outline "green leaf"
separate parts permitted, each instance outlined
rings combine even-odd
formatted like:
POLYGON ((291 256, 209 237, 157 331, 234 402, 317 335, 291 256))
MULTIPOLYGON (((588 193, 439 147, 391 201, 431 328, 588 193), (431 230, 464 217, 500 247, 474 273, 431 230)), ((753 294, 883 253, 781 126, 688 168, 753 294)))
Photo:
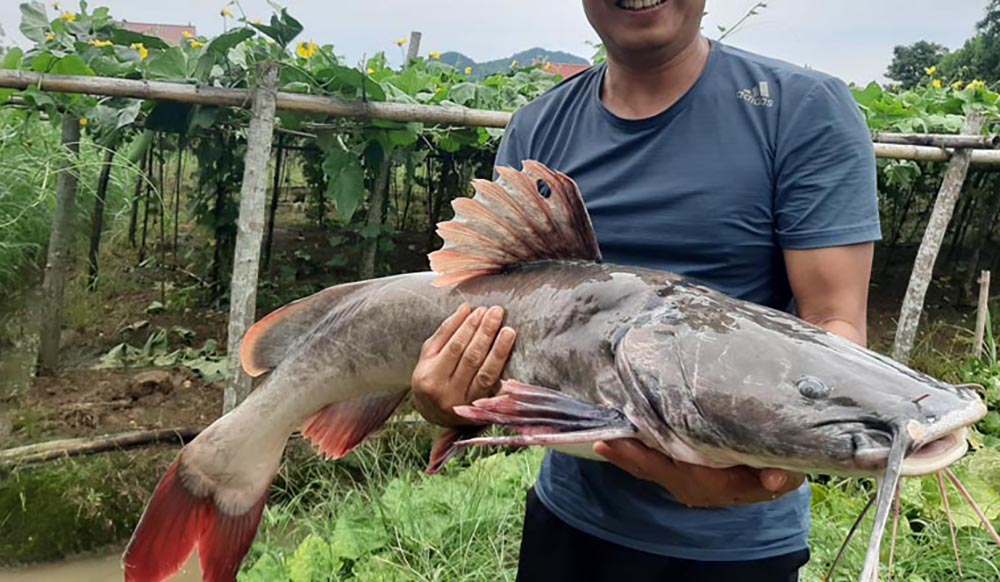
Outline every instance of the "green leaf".
POLYGON ((148 49, 163 50, 167 50, 171 48, 169 44, 159 37, 144 34, 122 28, 116 28, 111 31, 110 40, 117 45, 128 46, 137 43, 141 43, 148 49))
POLYGON ((45 42, 46 35, 49 28, 49 21, 47 17, 45 8, 42 2, 34 1, 20 4, 20 9, 22 16, 20 27, 20 31, 26 38, 37 43, 41 43, 45 42))
POLYGON ((346 165, 337 176, 332 180, 330 185, 332 197, 336 204, 337 210, 345 222, 351 219, 363 199, 365 194, 364 185, 364 172, 360 164, 355 159, 354 163, 346 165))
POLYGON ((303 27, 300 22, 287 13, 287 9, 281 8, 279 13, 271 15, 270 21, 270 25, 250 23, 251 25, 259 31, 273 40, 283 48, 287 47, 302 31, 303 27))
POLYGON ((81 57, 75 54, 70 54, 57 60, 52 66, 51 70, 52 74, 72 75, 95 76, 95 73, 91 67, 87 65, 81 57))
POLYGON ((216 37, 207 44, 206 52, 214 52, 225 57, 231 49, 238 44, 254 36, 253 30, 245 28, 237 28, 222 34, 216 37))
POLYGON ((146 67, 146 75, 148 79, 182 81, 187 79, 187 57, 180 47, 174 47, 162 52, 150 59, 146 67))
POLYGON ((7 70, 16 70, 21 68, 23 57, 23 53, 22 49, 15 47, 7 51, 0 66, 0 68, 7 70))

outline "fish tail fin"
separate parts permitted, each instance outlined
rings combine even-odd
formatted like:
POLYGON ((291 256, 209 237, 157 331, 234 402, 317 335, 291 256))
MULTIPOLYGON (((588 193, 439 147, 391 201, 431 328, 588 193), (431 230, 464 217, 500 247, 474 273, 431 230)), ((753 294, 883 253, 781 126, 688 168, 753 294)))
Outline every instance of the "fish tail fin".
POLYGON ((167 579, 184 565, 197 547, 203 580, 214 582, 234 581, 240 566, 254 539, 265 506, 269 486, 276 473, 286 438, 279 443, 264 443, 257 437, 244 442, 227 434, 228 417, 222 417, 183 449, 160 480, 123 554, 122 563, 125 582, 154 582, 167 579), (258 462, 249 462, 252 456, 258 462))

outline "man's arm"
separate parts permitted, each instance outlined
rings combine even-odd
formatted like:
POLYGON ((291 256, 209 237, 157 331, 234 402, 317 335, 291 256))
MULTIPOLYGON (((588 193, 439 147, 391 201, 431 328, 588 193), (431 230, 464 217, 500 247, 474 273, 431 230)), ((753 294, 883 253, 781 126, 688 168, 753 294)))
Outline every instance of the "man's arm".
POLYGON ((845 246, 805 250, 785 250, 784 254, 789 281, 798 307, 798 316, 804 320, 862 345, 867 344, 866 317, 869 283, 874 251, 873 242, 845 246))

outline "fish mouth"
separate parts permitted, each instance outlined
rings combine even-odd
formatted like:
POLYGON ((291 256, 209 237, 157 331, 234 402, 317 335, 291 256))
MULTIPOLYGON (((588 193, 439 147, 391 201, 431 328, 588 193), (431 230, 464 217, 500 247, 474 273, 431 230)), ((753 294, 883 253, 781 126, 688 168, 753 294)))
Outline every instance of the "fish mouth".
POLYGON ((901 471, 902 476, 919 476, 935 473, 949 466, 963 456, 968 451, 968 444, 967 440, 968 430, 965 426, 937 438, 927 441, 915 447, 903 460, 901 471))

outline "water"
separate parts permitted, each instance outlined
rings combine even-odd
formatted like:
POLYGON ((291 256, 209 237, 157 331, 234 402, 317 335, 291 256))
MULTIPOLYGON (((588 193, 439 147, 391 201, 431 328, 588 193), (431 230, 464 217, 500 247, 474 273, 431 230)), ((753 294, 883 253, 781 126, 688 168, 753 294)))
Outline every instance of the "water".
MULTIPOLYGON (((0 569, 0 582, 119 582, 123 580, 123 574, 120 564, 121 551, 112 554, 60 561, 61 562, 34 565, 16 569, 0 569)), ((201 576, 195 553, 182 570, 170 578, 171 582, 201 582, 201 576)))

